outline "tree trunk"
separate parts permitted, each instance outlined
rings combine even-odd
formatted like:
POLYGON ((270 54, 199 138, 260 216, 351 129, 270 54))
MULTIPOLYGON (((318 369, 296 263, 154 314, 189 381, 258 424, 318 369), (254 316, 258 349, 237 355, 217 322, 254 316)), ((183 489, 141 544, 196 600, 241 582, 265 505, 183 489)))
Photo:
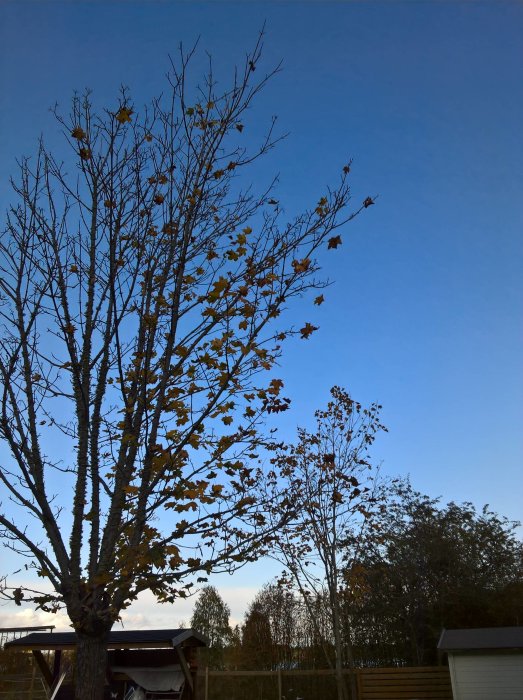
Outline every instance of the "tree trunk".
POLYGON ((335 647, 335 671, 337 691, 337 696, 338 700, 348 700, 348 693, 347 688, 343 674, 343 665, 342 648, 341 629, 339 607, 339 602, 337 598, 337 592, 335 592, 334 596, 331 596, 333 611, 333 627, 335 647))
POLYGON ((102 700, 104 696, 104 687, 106 675, 107 659, 107 646, 108 632, 95 636, 88 636, 84 634, 78 634, 78 638, 75 681, 75 700, 102 700))

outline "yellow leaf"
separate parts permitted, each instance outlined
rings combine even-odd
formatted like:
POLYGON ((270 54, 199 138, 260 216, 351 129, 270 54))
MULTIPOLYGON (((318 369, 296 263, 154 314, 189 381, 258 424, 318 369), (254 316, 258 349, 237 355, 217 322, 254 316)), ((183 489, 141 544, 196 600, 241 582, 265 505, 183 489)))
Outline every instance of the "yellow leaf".
POLYGON ((309 258, 304 258, 306 259, 298 260, 294 260, 292 261, 292 265, 296 273, 306 272, 309 268, 311 262, 309 258))
POLYGON ((133 111, 130 107, 122 106, 116 116, 117 121, 122 124, 124 123, 131 122, 131 116, 133 111))

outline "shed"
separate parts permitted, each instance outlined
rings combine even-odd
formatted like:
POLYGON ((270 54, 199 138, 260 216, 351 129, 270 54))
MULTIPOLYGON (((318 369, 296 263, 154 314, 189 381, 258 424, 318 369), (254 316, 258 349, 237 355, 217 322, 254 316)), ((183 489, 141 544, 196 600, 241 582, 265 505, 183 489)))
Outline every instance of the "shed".
MULTIPOLYGON (((110 632, 108 641, 107 692, 111 691, 111 696, 120 699, 128 696, 129 689, 133 686, 143 688, 147 693, 146 698, 166 698, 195 700, 195 679, 197 667, 196 648, 207 645, 208 641, 205 636, 193 629, 161 629, 157 630, 114 630, 110 632)), ((50 633, 35 633, 7 642, 6 648, 32 652, 50 693, 62 683, 65 674, 61 666, 62 651, 74 651, 77 643, 76 632, 55 632, 50 633), (43 651, 54 652, 51 666, 44 655, 43 651)), ((65 691, 56 697, 69 697, 65 691)))
POLYGON ((454 700, 521 700, 523 696, 523 626, 510 627, 443 630, 438 645, 438 651, 448 653, 449 666, 454 700))

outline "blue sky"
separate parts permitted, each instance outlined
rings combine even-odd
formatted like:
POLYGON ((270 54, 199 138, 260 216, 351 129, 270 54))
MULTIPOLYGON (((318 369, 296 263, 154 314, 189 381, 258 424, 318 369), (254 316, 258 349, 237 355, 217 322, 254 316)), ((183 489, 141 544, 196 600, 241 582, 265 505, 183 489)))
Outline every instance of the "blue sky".
MULTIPOLYGON (((297 322, 307 319, 321 328, 310 340, 290 344, 279 371, 294 405, 282 423, 282 434, 291 439, 296 425, 310 424, 312 411, 325 403, 332 384, 344 385, 361 402, 379 401, 390 432, 378 441, 374 455, 386 474, 410 474, 413 485, 428 495, 489 506, 512 519, 521 519, 523 424, 523 210, 521 192, 523 181, 523 5, 518 2, 324 2, 46 2, 4 2, 0 6, 0 205, 6 208, 8 176, 15 171, 15 158, 32 153, 41 132, 51 144, 57 135, 48 108, 57 101, 65 108, 74 89, 92 88, 97 104, 113 104, 120 83, 128 85, 138 105, 161 90, 169 53, 176 54, 180 42, 189 47, 200 37, 200 53, 193 67, 195 80, 206 66, 205 50, 213 55, 218 75, 226 77, 254 43, 259 28, 266 22, 264 65, 268 68, 283 60, 283 68, 260 97, 245 124, 254 139, 273 113, 278 115, 281 130, 291 134, 269 158, 259 176, 280 173, 279 197, 289 215, 315 202, 349 157, 354 157, 352 186, 355 205, 369 195, 379 195, 378 202, 343 231, 343 249, 325 259, 327 275, 335 283, 325 292, 326 302, 319 310, 307 305, 295 310, 297 322)), ((248 588, 258 589, 269 577, 265 563, 245 570, 223 587, 248 588)))

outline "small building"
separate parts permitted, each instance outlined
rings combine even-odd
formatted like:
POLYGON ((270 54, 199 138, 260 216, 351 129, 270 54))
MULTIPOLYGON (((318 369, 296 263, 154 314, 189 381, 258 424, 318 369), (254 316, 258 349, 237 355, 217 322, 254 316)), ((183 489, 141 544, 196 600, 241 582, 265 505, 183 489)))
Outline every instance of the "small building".
MULTIPOLYGON (((196 675, 197 667, 196 648, 208 645, 208 639, 193 629, 163 629, 159 630, 114 630, 110 632, 107 645, 108 659, 106 678, 106 696, 120 700, 131 696, 133 687, 144 691, 138 695, 153 700, 196 700, 196 675)), ((49 633, 34 633, 8 642, 5 647, 15 650, 32 652, 51 696, 57 690, 56 698, 72 698, 72 688, 61 687, 66 675, 62 662, 62 652, 76 650, 77 638, 75 632, 53 632, 49 633), (44 652, 53 652, 51 659, 44 656, 44 652)))
POLYGON ((521 700, 523 696, 523 627, 510 627, 443 630, 438 645, 438 651, 447 652, 454 700, 521 700))

